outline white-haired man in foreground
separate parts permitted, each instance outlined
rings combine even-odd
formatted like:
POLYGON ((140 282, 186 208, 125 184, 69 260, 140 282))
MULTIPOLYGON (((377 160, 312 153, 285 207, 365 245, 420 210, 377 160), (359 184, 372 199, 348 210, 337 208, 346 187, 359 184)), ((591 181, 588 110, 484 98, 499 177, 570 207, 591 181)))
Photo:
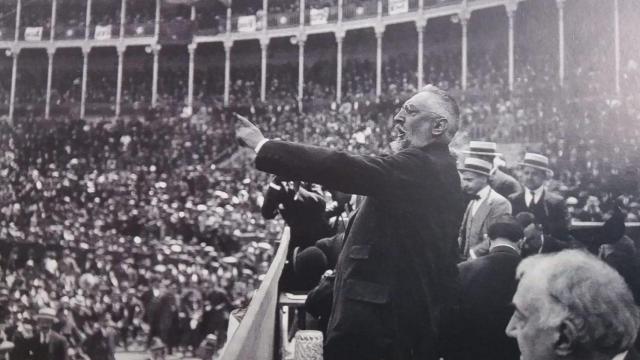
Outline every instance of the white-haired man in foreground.
POLYGON ((640 324, 640 313, 635 304, 631 293, 623 279, 615 270, 593 256, 578 250, 567 250, 550 255, 539 255, 524 259, 517 269, 517 276, 520 280, 513 302, 515 307, 515 311, 506 329, 507 334, 517 339, 523 360, 553 360, 557 359, 578 360, 629 360, 640 359, 633 346, 640 324))

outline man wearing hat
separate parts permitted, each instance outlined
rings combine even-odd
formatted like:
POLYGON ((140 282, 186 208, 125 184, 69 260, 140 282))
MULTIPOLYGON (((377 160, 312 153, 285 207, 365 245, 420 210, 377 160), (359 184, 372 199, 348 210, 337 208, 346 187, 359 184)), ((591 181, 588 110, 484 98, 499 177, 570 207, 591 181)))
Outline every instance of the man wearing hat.
POLYGON ((550 192, 545 189, 544 184, 549 176, 553 176, 553 172, 549 167, 549 161, 547 157, 542 155, 530 152, 525 154, 524 160, 519 164, 522 168, 522 172, 523 192, 509 197, 512 207, 512 213, 514 216, 522 212, 531 212, 535 218, 535 222, 541 225, 545 235, 554 237, 559 240, 565 240, 568 235, 568 218, 566 205, 564 200, 560 195, 550 192))
POLYGON ((471 141, 468 150, 462 152, 462 153, 487 161, 493 165, 490 178, 490 187, 504 197, 507 198, 511 195, 516 194, 522 191, 522 188, 519 182, 514 178, 508 174, 502 171, 499 167, 494 164, 494 160, 502 154, 497 152, 497 145, 495 142, 477 141, 471 141))
POLYGON ((113 327, 115 324, 111 323, 107 312, 102 312, 97 315, 98 319, 98 323, 94 324, 93 331, 86 339, 83 345, 85 352, 91 360, 115 360, 116 340, 117 335, 113 327))
POLYGON ((478 359, 509 360, 519 359, 520 355, 516 340, 508 338, 504 330, 512 314, 511 301, 517 286, 515 271, 521 259, 518 244, 523 237, 523 229, 512 216, 506 215, 501 217, 488 227, 490 250, 488 255, 475 259, 471 259, 458 265, 461 283, 461 290, 459 311, 452 319, 451 336, 448 336, 445 358, 449 360, 474 360, 478 359))
POLYGON ((33 341, 31 342, 30 351, 33 355, 33 360, 65 360, 67 353, 67 343, 63 336, 52 330, 52 326, 57 319, 55 310, 51 308, 41 308, 36 316, 36 319, 38 323, 38 331, 34 333, 33 341))
POLYGON ((509 201, 490 187, 489 180, 492 164, 478 158, 470 157, 465 159, 463 167, 459 168, 463 191, 472 198, 465 212, 459 232, 459 243, 460 255, 462 259, 486 255, 489 251, 489 244, 484 237, 489 226, 499 217, 511 214, 511 206, 509 201))

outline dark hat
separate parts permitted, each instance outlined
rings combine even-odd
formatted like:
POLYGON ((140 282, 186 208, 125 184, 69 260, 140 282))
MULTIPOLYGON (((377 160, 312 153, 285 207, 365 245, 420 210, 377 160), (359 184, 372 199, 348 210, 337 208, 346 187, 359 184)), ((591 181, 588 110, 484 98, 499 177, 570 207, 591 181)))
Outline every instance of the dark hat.
POLYGON ((553 176, 553 171, 549 167, 549 161, 548 157, 540 154, 530 152, 525 154, 525 156, 522 162, 518 163, 519 166, 534 168, 540 170, 546 171, 549 175, 549 176, 553 176))
POLYGON ((469 149, 461 152, 463 153, 473 155, 483 155, 496 156, 500 156, 501 154, 496 152, 497 146, 495 142, 479 141, 470 141, 469 145, 469 149))
POLYGON ((464 160, 464 165, 457 169, 461 172, 468 171, 487 176, 490 176, 492 168, 492 164, 490 162, 477 158, 469 157, 464 160))
POLYGON ((294 271, 299 279, 306 284, 315 285, 319 281, 321 276, 328 269, 327 259, 323 251, 313 245, 301 251, 297 251, 293 263, 294 271))
POLYGON ((521 225, 511 216, 503 216, 498 219, 488 227, 488 237, 492 240, 499 238, 505 238, 513 242, 517 242, 524 237, 523 229, 521 225))
POLYGON ((524 211, 519 213, 515 216, 515 219, 522 228, 525 228, 531 224, 536 222, 535 220, 535 216, 533 213, 524 211))
POLYGON ((626 223, 625 225, 626 215, 617 207, 615 207, 612 217, 605 221, 600 230, 601 243, 607 243, 611 244, 616 242, 625 235, 626 231, 626 223))

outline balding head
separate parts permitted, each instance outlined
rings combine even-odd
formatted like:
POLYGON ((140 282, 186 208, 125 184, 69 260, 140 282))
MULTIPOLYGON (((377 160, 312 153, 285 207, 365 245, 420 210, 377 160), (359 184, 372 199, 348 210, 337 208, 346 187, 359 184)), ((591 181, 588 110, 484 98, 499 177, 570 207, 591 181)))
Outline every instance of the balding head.
POLYGON ((448 134, 450 139, 454 136, 458 129, 460 113, 459 107, 454 98, 445 91, 432 84, 428 84, 419 91, 422 93, 426 92, 435 95, 434 100, 436 102, 435 107, 440 108, 437 112, 447 119, 449 122, 448 134))
POLYGON ((395 117, 394 120, 398 134, 396 141, 401 143, 401 148, 405 148, 409 146, 423 146, 433 142, 449 143, 455 134, 458 128, 459 110, 458 105, 452 97, 444 91, 433 85, 427 85, 403 104, 402 108, 395 117))

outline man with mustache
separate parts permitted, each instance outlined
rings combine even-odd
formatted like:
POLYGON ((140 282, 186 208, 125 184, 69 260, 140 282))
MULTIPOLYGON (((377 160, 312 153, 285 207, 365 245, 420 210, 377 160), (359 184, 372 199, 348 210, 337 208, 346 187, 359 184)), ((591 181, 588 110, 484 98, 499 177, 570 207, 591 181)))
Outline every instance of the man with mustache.
POLYGON ((268 139, 247 119, 237 114, 236 135, 240 142, 256 151, 256 168, 289 179, 313 182, 343 192, 367 197, 349 221, 345 233, 344 244, 337 263, 334 298, 324 350, 324 359, 376 360, 385 359, 437 359, 436 341, 442 313, 452 303, 457 281, 457 231, 463 215, 462 195, 455 160, 447 147, 458 128, 459 109, 452 97, 437 87, 428 85, 404 103, 394 120, 397 137, 392 144, 393 154, 386 156, 360 156, 318 147, 268 139))

